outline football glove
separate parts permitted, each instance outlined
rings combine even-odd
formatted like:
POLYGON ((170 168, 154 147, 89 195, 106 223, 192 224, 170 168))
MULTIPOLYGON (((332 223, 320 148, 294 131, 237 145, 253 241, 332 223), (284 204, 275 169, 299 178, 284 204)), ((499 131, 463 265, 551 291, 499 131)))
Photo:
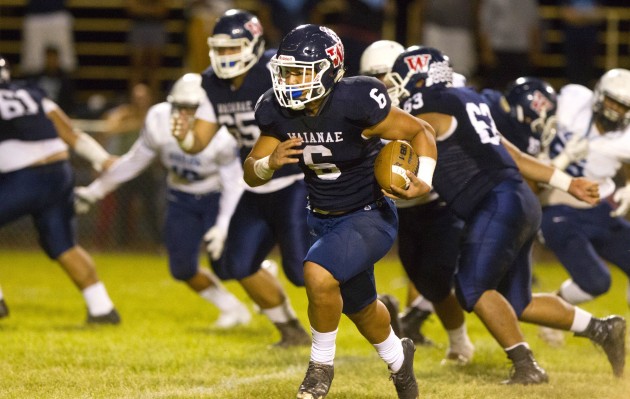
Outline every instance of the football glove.
POLYGON ((617 203, 617 208, 610 213, 610 217, 622 217, 626 215, 630 209, 630 185, 627 185, 621 188, 620 188, 615 192, 613 196, 613 200, 617 203))
POLYGON ((76 214, 84 214, 88 213, 91 208, 99 199, 86 187, 79 186, 74 188, 74 206, 76 214))
POLYGON ((587 139, 578 135, 573 135, 565 144, 564 150, 552 160, 552 164, 557 168, 563 170, 567 168, 569 164, 587 158, 589 144, 587 139))
POLYGON ((208 252, 213 260, 218 259, 221 255, 223 251, 224 245, 227 235, 227 231, 222 228, 217 226, 213 226, 206 232, 203 238, 207 245, 206 248, 207 252, 208 252))

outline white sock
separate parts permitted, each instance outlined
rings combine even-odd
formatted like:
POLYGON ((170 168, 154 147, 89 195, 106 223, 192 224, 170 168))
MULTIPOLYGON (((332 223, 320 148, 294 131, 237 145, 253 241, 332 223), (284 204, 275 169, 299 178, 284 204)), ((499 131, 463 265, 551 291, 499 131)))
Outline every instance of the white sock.
POLYGON ((98 282, 82 290, 82 294, 86 302, 90 316, 99 316, 107 314, 113 310, 114 306, 109 296, 103 283, 102 282, 98 282))
POLYGON ((3 298, 3 293, 1 287, 0 288, 0 299, 1 301, 4 297, 3 298))
POLYGON ((522 345, 528 349, 530 349, 530 348, 527 342, 521 342, 511 346, 503 349, 507 352, 521 345, 522 345))
POLYGON ((276 323, 286 323, 291 319, 287 313, 286 309, 286 305, 283 301, 283 303, 275 307, 267 309, 261 309, 261 312, 269 318, 271 322, 276 323))
POLYGON ((213 304, 222 312, 228 312, 233 311, 244 306, 233 294, 228 291, 223 287, 218 285, 213 285, 203 290, 198 292, 200 296, 209 302, 213 304))
POLYGON ((560 290, 560 296, 568 302, 574 305, 589 301, 593 299, 594 297, 581 289, 575 282, 569 279, 562 283, 560 290))
POLYGON ((413 300, 409 307, 414 307, 423 310, 431 312, 434 312, 433 304, 425 298, 422 296, 418 296, 417 298, 413 300))
POLYGON ((446 330, 448 335, 449 341, 449 347, 453 350, 458 353, 467 352, 464 354, 470 354, 470 349, 474 347, 467 334, 466 322, 464 322, 460 327, 450 330, 446 330))
POLYGON ((588 326, 592 318, 592 314, 578 307, 574 307, 574 319, 570 331, 575 332, 584 332, 588 326))
POLYGON ((323 364, 332 365, 335 357, 336 345, 335 343, 338 330, 338 328, 331 332, 322 333, 315 330, 311 326, 312 340, 311 356, 310 359, 311 361, 323 364))
POLYGON ((390 333, 387 339, 381 343, 377 344, 373 344, 379 356, 387 363, 390 370, 394 373, 398 372, 402 366, 404 359, 404 354, 401 340, 396 335, 390 327, 390 333))

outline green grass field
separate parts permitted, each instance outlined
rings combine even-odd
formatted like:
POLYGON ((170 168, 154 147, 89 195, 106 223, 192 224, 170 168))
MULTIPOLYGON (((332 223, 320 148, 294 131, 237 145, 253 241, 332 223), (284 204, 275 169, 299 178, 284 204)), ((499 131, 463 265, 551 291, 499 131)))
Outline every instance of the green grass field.
MULTIPOLYGON (((95 254, 99 272, 124 320, 120 326, 87 327, 84 323, 86 312, 82 297, 57 265, 38 252, 30 253, 2 251, 0 255, 0 283, 11 312, 10 317, 0 320, 0 398, 294 398, 308 362, 309 348, 282 350, 268 348, 280 336, 263 316, 255 315, 250 325, 225 332, 210 327, 218 311, 168 276, 165 256, 126 254, 95 254)), ((499 382, 508 376, 509 364, 505 355, 473 314, 467 317, 470 335, 476 347, 475 360, 464 368, 439 366, 445 350, 446 337, 434 315, 430 319, 423 331, 438 344, 434 347, 419 347, 416 352, 415 367, 422 398, 553 398, 566 399, 591 398, 630 399, 630 370, 622 380, 613 378, 604 354, 585 339, 572 338, 568 333, 565 347, 551 348, 538 338, 536 326, 522 325, 539 362, 550 375, 550 384, 530 387, 500 386, 499 382)), ((335 376, 328 398, 396 398, 385 364, 345 317, 338 334, 335 376)), ((612 291, 583 307, 599 316, 612 313, 630 316, 625 297, 626 278, 614 268, 612 291)), ((405 280, 395 258, 387 258, 377 265, 378 291, 391 293, 402 300, 405 295, 405 280)), ((566 273, 556 263, 537 264, 535 272, 541 282, 536 291, 552 291, 566 278, 566 273)), ((307 325, 305 290, 285 285, 301 320, 307 325)), ((238 284, 231 282, 226 286, 240 298, 251 304, 238 284)))

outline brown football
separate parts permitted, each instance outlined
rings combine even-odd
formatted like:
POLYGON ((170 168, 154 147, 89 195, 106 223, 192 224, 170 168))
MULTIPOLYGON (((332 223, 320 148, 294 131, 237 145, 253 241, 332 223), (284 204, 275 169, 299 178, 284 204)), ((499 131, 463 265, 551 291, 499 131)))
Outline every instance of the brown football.
POLYGON ((405 171, 409 170, 416 174, 418 173, 419 160, 412 147, 408 142, 400 140, 395 140, 388 143, 383 147, 377 156, 374 165, 374 171, 376 179, 381 188, 388 192, 392 192, 389 186, 395 186, 405 189, 409 188, 410 180, 406 175, 405 171))

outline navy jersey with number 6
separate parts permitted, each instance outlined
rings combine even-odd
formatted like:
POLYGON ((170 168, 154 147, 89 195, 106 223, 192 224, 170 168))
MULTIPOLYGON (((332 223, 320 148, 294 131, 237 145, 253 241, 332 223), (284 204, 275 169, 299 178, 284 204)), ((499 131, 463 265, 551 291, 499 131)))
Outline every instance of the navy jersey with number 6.
POLYGON ((434 176, 434 188, 459 217, 466 218, 487 193, 500 182, 510 177, 522 179, 516 165, 506 149, 501 143, 501 137, 492 118, 489 107, 481 96, 471 88, 449 88, 440 90, 429 89, 412 93, 401 105, 404 110, 414 115, 435 112, 453 116, 456 120, 456 124, 450 128, 449 132, 437 138, 438 157, 436 170, 434 176))
POLYGON ((275 99, 273 90, 268 90, 260 100, 256 109, 256 118, 263 135, 275 137, 281 141, 299 137, 303 139, 303 153, 299 160, 299 165, 304 173, 309 193, 309 201, 312 208, 335 212, 357 209, 382 197, 382 193, 374 177, 373 168, 374 161, 383 144, 378 137, 368 138, 362 135, 362 131, 381 122, 389 112, 391 105, 385 86, 375 78, 361 76, 342 79, 327 97, 317 116, 308 116, 301 112, 295 112, 281 107, 275 99))

